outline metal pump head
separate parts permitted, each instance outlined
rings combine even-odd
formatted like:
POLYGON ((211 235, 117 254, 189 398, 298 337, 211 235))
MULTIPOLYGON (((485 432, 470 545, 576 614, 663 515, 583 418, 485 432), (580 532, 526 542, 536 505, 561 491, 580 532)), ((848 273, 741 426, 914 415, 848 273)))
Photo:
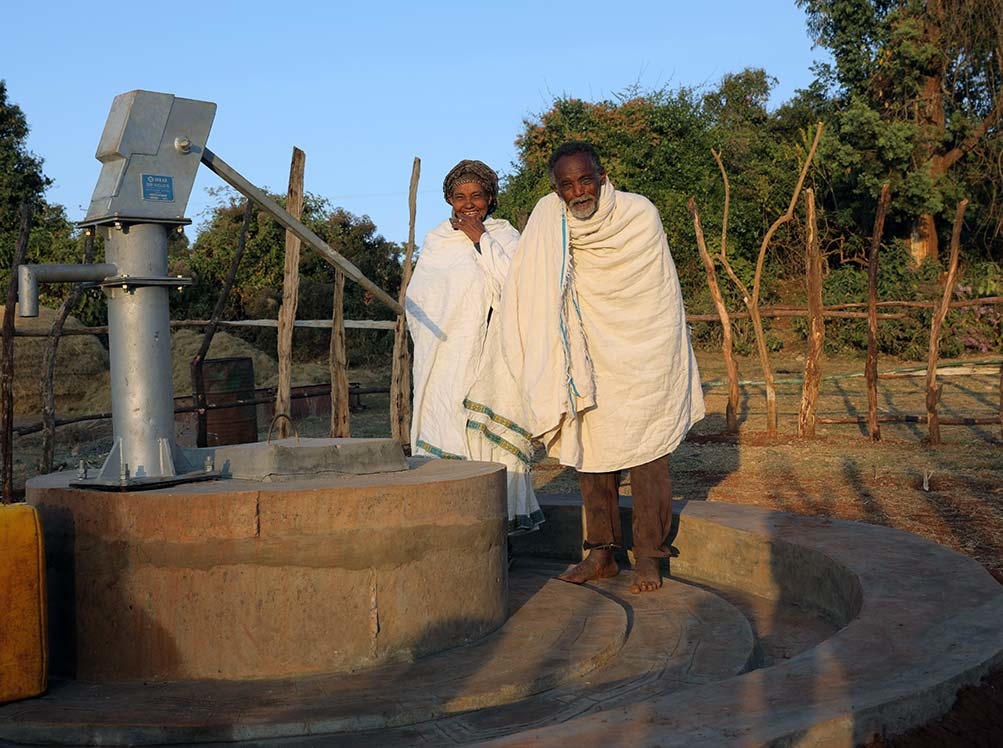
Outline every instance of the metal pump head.
POLYGON ((184 215, 200 161, 216 111, 215 103, 177 97, 173 95, 134 89, 115 98, 95 155, 103 166, 85 219, 80 225, 95 225, 123 221, 147 223, 190 224, 184 215))

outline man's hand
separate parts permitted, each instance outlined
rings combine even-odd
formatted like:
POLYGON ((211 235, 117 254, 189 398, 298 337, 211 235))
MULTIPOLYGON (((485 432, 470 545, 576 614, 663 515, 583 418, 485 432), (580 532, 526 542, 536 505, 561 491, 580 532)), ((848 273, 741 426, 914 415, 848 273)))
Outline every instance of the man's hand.
POLYGON ((486 230, 482 221, 474 216, 458 215, 454 213, 450 220, 451 224, 454 230, 461 230, 475 244, 479 242, 486 230))

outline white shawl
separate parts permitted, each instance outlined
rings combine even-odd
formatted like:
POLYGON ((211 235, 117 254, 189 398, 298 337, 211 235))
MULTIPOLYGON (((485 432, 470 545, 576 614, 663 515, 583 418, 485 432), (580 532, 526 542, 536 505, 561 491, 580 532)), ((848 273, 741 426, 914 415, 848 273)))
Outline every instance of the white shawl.
POLYGON ((507 364, 504 371, 480 372, 467 401, 479 405, 487 428, 528 450, 528 434, 543 441, 552 456, 584 472, 605 472, 639 465, 673 451, 704 412, 698 371, 691 347, 679 283, 656 208, 643 196, 615 191, 607 180, 601 188, 599 208, 593 217, 581 221, 567 213, 562 198, 552 193, 538 201, 523 234, 502 295, 498 347, 507 364))
POLYGON ((543 520, 533 491, 528 467, 505 452, 499 455, 492 445, 477 445, 473 451, 467 445, 467 417, 462 404, 480 366, 491 368, 492 364, 485 360, 485 338, 489 331, 488 312, 496 306, 520 235, 507 221, 489 218, 484 223, 486 231, 479 242, 480 253, 462 231, 454 230, 447 219, 426 235, 405 299, 406 315, 414 346, 413 378, 414 392, 411 439, 414 454, 444 458, 485 460, 505 463, 508 469, 509 517, 510 529, 531 529, 543 520))

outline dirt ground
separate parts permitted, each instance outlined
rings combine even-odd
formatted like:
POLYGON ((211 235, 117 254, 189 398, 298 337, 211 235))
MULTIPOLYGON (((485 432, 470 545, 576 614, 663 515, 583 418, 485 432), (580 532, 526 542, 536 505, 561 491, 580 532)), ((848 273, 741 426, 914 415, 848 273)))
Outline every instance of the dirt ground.
MULTIPOLYGON (((1000 425, 941 426, 943 444, 929 446, 925 423, 881 424, 881 441, 871 442, 863 424, 819 425, 814 440, 796 437, 804 361, 798 356, 778 357, 772 363, 778 387, 779 436, 765 436, 765 395, 759 363, 751 358, 740 359, 741 397, 739 436, 725 435, 726 373, 718 351, 698 353, 708 414, 671 458, 676 498, 744 503, 791 512, 880 524, 915 533, 974 558, 1003 583, 1003 437, 1000 425)), ((1003 746, 1003 673, 997 673, 980 687, 963 691, 954 710, 940 720, 887 743, 875 740, 873 748, 960 745, 1003 746)), ((938 377, 943 387, 940 414, 952 418, 998 418, 1001 410, 999 355, 964 361, 944 361, 938 377)), ((863 359, 825 360, 818 414, 820 418, 868 414, 863 359)), ((879 360, 879 414, 919 416, 925 414, 925 363, 879 360)), ((97 466, 110 446, 110 424, 104 421, 61 428, 56 456, 57 464, 73 468, 81 458, 97 466)), ((353 436, 390 436, 387 396, 366 395, 364 411, 352 415, 353 436)), ((574 472, 544 458, 535 469, 535 486, 540 493, 562 493, 578 490, 574 472)), ((36 468, 40 436, 15 438, 15 476, 20 485, 36 468)), ((301 436, 326 436, 327 418, 311 418, 297 425, 301 436)), ((365 372, 362 377, 370 385, 389 373, 365 372)))
MULTIPOLYGON (((726 377, 722 357, 714 351, 698 353, 708 413, 672 457, 674 495, 679 498, 744 503, 787 511, 887 525, 918 534, 974 558, 1003 581, 1003 442, 1000 425, 941 426, 943 444, 928 446, 925 423, 881 424, 881 441, 871 442, 863 424, 818 425, 814 440, 796 437, 803 361, 788 357, 772 362, 777 383, 779 436, 765 436, 765 395, 758 360, 746 358, 739 361, 741 382, 740 435, 725 435, 726 377)), ((944 362, 939 376, 943 387, 941 414, 945 417, 998 417, 1000 410, 1000 358, 944 362)), ((825 360, 818 417, 866 416, 867 400, 862 359, 825 360)), ((925 412, 924 365, 884 359, 879 362, 879 414, 922 416, 925 412)), ((99 466, 110 446, 110 421, 94 421, 62 427, 57 435, 56 467, 76 467, 80 459, 99 466)), ((387 396, 366 395, 364 411, 352 414, 353 436, 390 436, 387 396)), ((578 490, 574 472, 544 458, 535 468, 535 486, 542 493, 562 493, 578 490)), ((41 435, 14 437, 15 484, 19 486, 37 471, 41 435)), ((312 418, 297 425, 302 436, 326 436, 327 418, 312 418)), ((388 372, 353 372, 350 379, 369 385, 389 380, 388 372)))

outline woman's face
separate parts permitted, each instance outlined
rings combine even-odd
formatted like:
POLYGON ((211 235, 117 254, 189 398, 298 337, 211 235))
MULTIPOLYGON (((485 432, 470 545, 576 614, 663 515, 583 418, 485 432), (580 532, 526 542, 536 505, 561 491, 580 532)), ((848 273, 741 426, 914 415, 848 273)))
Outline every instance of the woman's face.
POLYGON ((482 222, 486 217, 490 200, 490 195, 478 184, 474 182, 467 182, 456 185, 453 190, 450 200, 453 210, 454 217, 473 217, 482 222))

